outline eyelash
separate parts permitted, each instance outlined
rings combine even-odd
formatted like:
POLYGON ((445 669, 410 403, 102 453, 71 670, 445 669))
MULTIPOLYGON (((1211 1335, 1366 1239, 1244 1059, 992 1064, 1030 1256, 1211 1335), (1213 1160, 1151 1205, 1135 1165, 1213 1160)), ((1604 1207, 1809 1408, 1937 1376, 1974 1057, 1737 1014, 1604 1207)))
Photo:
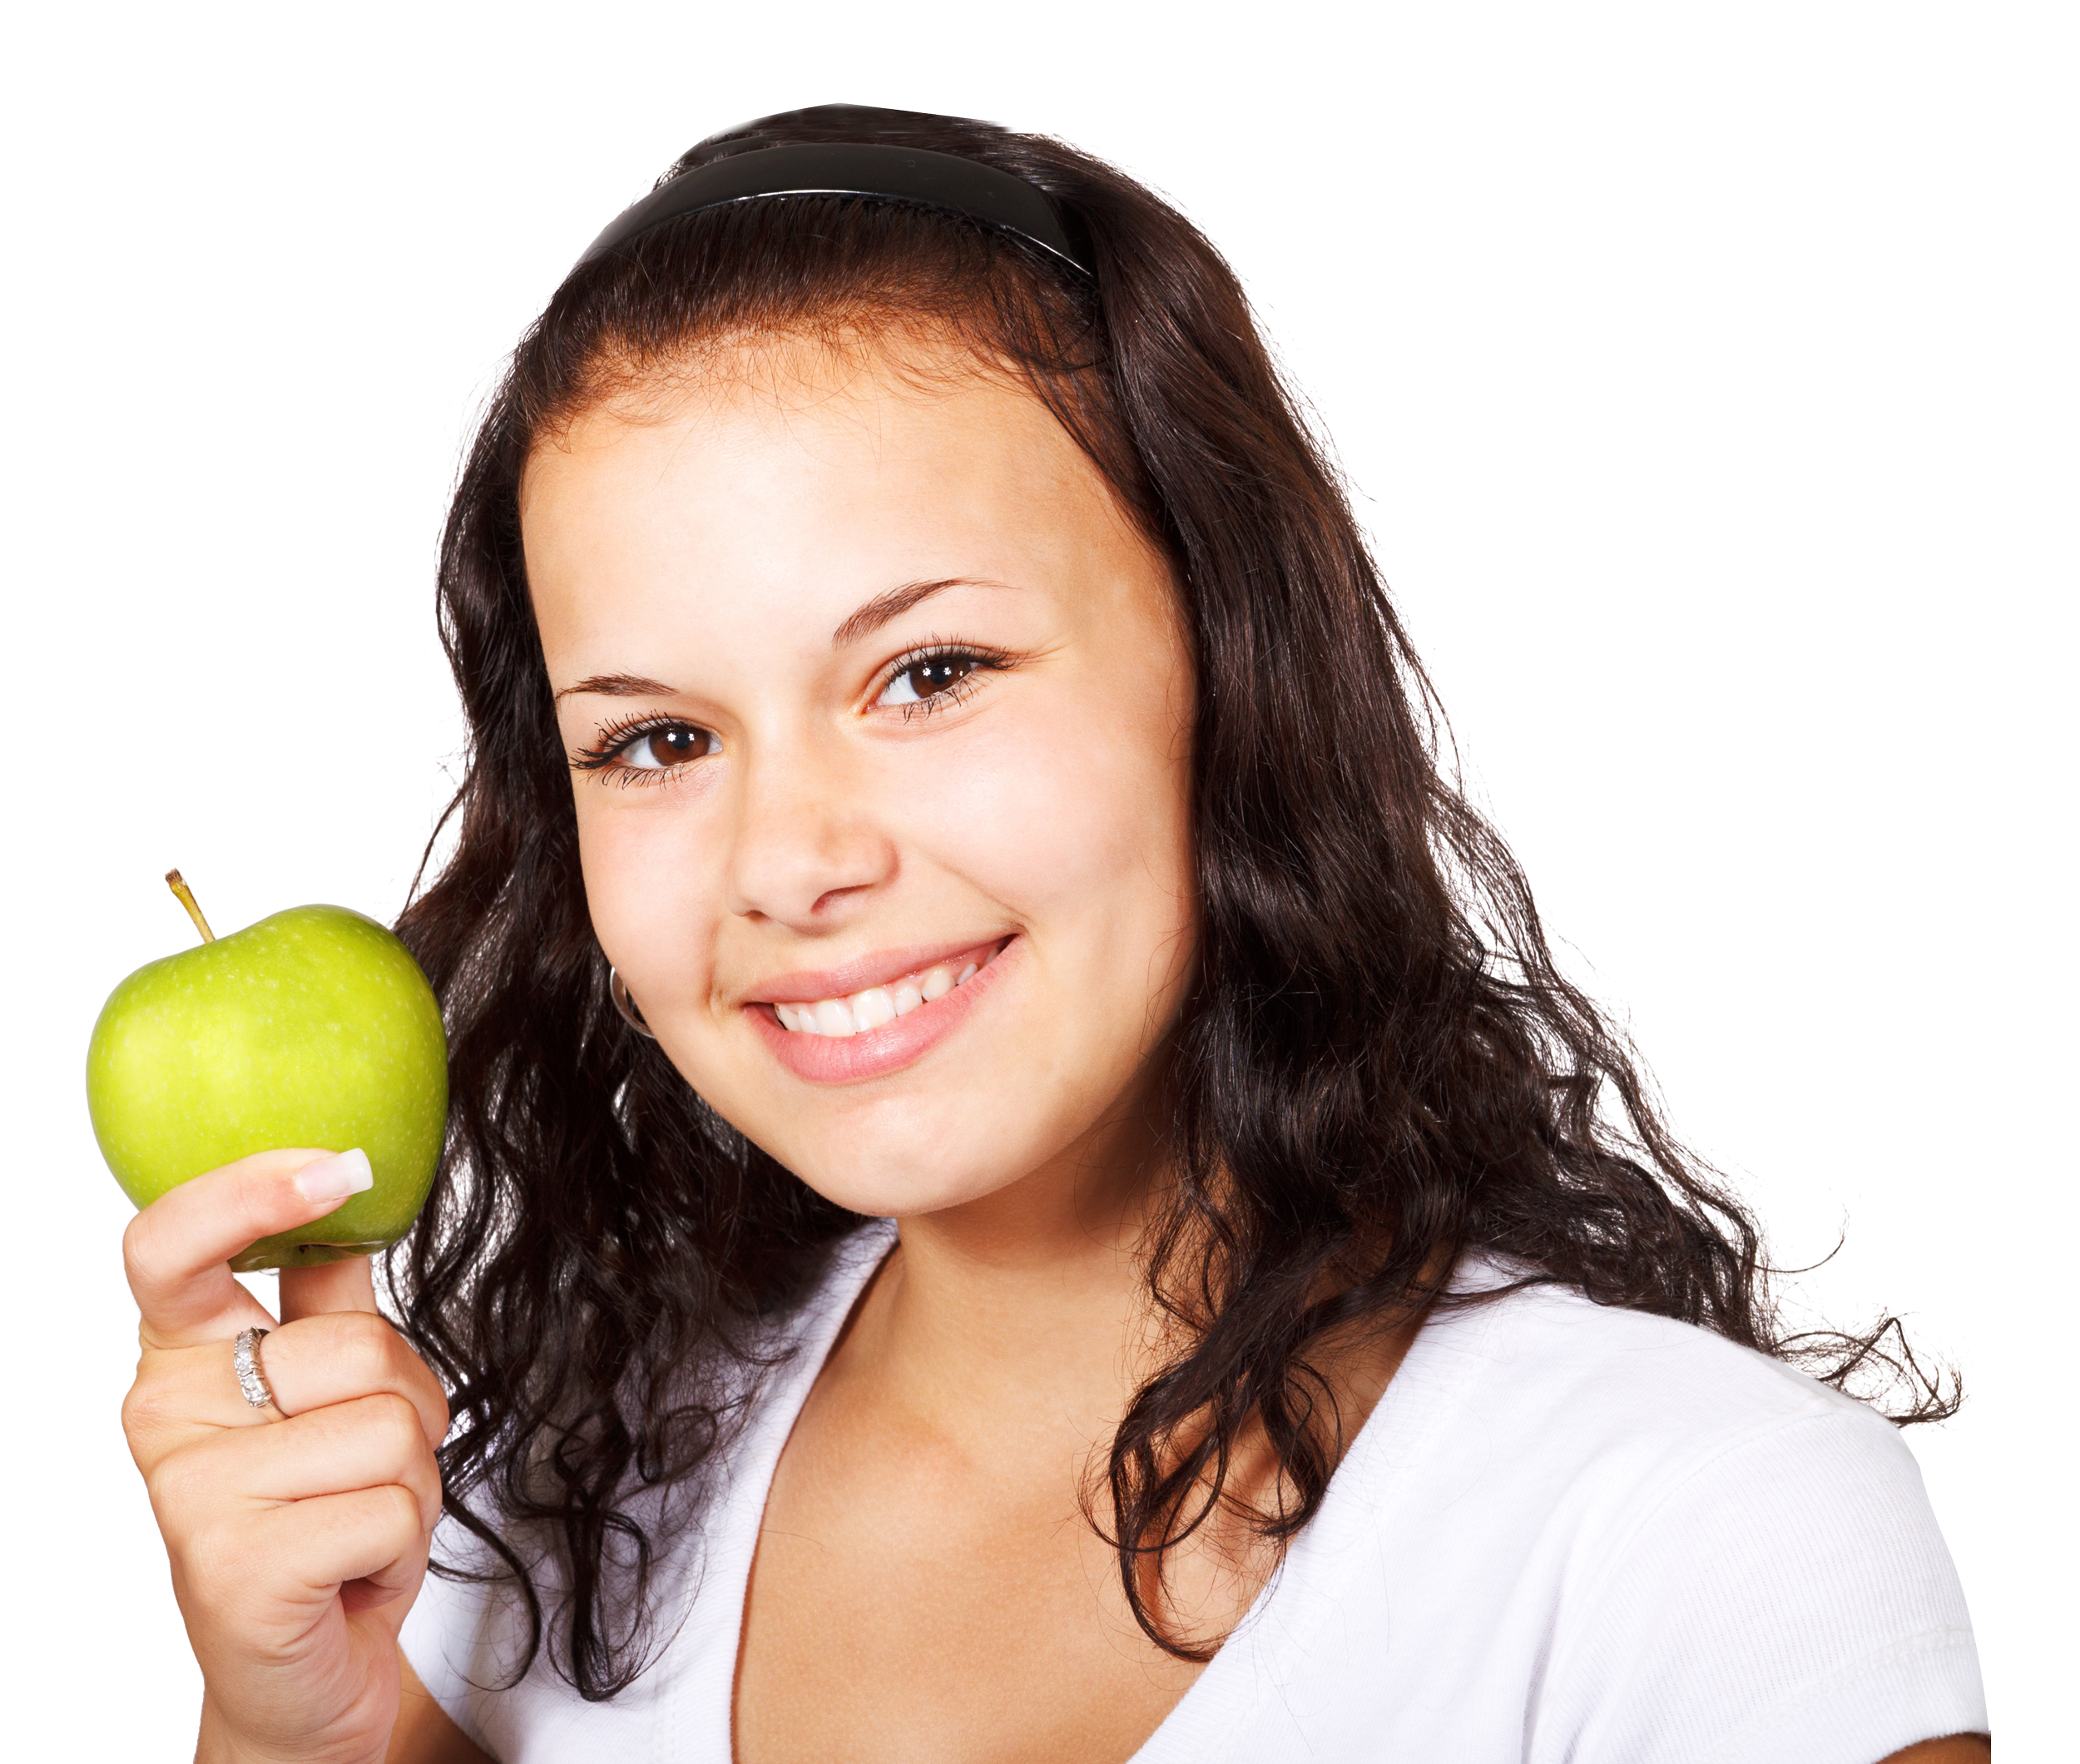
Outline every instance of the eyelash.
POLYGON ((928 641, 895 659, 884 670, 874 696, 877 701, 904 674, 932 661, 958 657, 974 664, 968 671, 927 697, 899 707, 906 724, 918 713, 928 716, 965 701, 978 688, 980 675, 1004 671, 1013 665, 1013 658, 1005 652, 971 643, 934 640, 928 641))
MULTIPOLYGON (((973 663, 969 671, 929 696, 899 707, 906 724, 918 713, 928 716, 966 701, 977 688, 978 675, 1003 671, 1012 665, 1013 658, 1005 653, 973 644, 933 641, 896 657, 882 673, 874 696, 876 701, 906 672, 935 660, 958 657, 973 663)), ((612 780, 626 785, 668 783, 683 766, 656 770, 617 764, 624 752, 637 741, 668 731, 697 728, 684 720, 653 712, 633 715, 600 726, 592 744, 571 752, 568 761, 577 771, 607 774, 612 780)))
POLYGON ((673 769, 651 770, 617 764, 622 754, 638 740, 673 730, 696 728, 684 720, 656 713, 631 715, 601 726, 592 745, 572 751, 568 759, 574 771, 607 774, 607 780, 626 785, 646 785, 669 781, 673 769))

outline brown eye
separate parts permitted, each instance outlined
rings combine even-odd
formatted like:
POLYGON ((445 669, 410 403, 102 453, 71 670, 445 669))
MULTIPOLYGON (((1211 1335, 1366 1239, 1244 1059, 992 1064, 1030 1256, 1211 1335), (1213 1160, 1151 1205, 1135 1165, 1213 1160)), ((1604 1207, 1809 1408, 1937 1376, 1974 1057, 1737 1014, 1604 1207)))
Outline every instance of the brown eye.
POLYGON ((715 738, 709 731, 684 726, 670 726, 636 738, 622 755, 623 763, 636 770, 661 771, 672 768, 714 751, 715 738))
POLYGON ((920 659, 893 676, 878 702, 884 706, 901 706, 921 702, 942 692, 973 673, 979 665, 978 658, 968 653, 945 652, 920 659))

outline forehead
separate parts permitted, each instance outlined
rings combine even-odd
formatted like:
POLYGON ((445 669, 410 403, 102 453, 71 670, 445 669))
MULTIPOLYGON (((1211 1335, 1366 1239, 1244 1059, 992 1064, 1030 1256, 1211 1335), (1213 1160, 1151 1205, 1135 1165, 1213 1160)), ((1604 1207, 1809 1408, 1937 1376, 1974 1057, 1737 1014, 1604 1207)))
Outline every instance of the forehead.
POLYGON ((520 507, 531 581, 552 594, 578 578, 597 582, 604 571, 681 567, 697 553, 706 571, 785 567, 790 555, 852 546, 864 570, 879 552, 952 545, 1051 552, 1117 536, 1124 519, 1102 475, 1030 389, 952 346, 914 341, 838 345, 816 339, 765 339, 716 350, 646 378, 585 411, 537 446, 523 475, 520 507))
POLYGON ((1101 472, 1030 388, 953 349, 760 338, 686 359, 596 405, 534 450, 522 482, 520 522, 534 614, 551 648, 626 639, 631 629, 696 616, 713 636, 741 623, 830 632, 848 611, 894 582, 959 577, 1058 583, 1131 571, 1141 544, 1101 472))

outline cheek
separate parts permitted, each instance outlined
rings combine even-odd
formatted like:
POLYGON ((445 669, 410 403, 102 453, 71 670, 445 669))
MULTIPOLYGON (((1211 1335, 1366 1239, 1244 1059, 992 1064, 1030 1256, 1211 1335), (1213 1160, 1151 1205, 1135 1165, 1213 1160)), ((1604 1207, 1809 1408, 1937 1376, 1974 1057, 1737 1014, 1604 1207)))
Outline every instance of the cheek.
MULTIPOLYGON (((577 810, 581 863, 589 915, 600 943, 633 993, 663 1003, 705 997, 713 961, 719 877, 709 874, 716 861, 713 839, 700 837, 700 815, 668 800, 621 803, 601 800, 608 793, 597 787, 580 792, 577 810)), ((656 788, 659 798, 678 796, 683 786, 656 788)))
POLYGON ((1188 830, 1188 772, 1171 703, 1132 701, 1123 689, 1082 698, 1035 693, 1011 715, 983 718, 905 815, 905 840, 1018 916, 1033 933, 1033 953, 1059 981, 1110 993, 1148 989, 1151 960, 1174 948, 1191 919, 1194 884, 1188 830))

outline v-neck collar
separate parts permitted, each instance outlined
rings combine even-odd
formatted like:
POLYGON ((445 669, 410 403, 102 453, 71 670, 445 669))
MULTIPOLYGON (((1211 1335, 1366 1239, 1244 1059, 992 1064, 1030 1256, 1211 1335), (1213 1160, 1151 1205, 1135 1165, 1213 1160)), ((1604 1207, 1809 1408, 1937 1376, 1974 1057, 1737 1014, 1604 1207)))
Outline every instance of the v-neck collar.
MULTIPOLYGON (((1427 1320, 1330 1478, 1318 1513, 1297 1537, 1213 1659, 1127 1761, 1127 1764, 1210 1764, 1226 1755, 1259 1694, 1276 1688, 1275 1658, 1307 1651, 1310 1633, 1334 1616, 1340 1588, 1368 1556, 1382 1504, 1393 1499, 1393 1485, 1432 1449, 1469 1355, 1478 1358, 1493 1306, 1427 1320)), ((696 1597, 733 1614, 728 1624, 715 1623, 680 1683, 657 1757, 734 1760, 734 1702, 751 1568, 779 1460, 841 1330, 899 1236, 894 1220, 874 1220, 842 1242, 790 1356, 758 1400, 763 1410, 710 1507, 706 1558, 690 1579, 681 1628, 698 1630, 691 1605, 696 1597)), ((1464 1291, 1467 1270, 1452 1285, 1464 1291)))

